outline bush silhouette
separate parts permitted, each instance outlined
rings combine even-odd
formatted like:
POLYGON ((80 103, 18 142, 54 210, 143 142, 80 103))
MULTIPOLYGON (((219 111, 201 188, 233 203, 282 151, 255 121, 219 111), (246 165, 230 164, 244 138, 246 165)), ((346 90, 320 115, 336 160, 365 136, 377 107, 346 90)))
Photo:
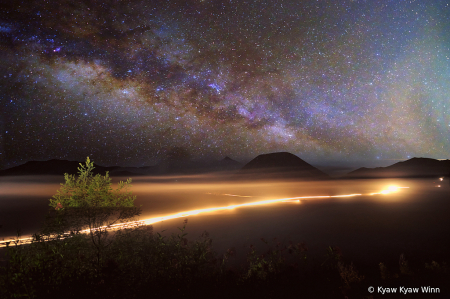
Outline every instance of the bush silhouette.
POLYGON ((94 166, 92 161, 87 157, 85 166, 81 162, 78 171, 78 177, 66 173, 64 176, 65 182, 57 192, 50 200, 51 213, 43 230, 44 235, 61 236, 69 231, 76 234, 83 230, 87 230, 92 243, 97 253, 97 264, 100 266, 102 262, 102 252, 108 244, 108 228, 112 225, 117 223, 130 221, 141 213, 140 207, 135 207, 134 202, 135 198, 129 190, 131 179, 129 179, 125 182, 119 182, 117 189, 113 190, 111 180, 107 171, 104 177, 101 174, 93 175, 94 166))

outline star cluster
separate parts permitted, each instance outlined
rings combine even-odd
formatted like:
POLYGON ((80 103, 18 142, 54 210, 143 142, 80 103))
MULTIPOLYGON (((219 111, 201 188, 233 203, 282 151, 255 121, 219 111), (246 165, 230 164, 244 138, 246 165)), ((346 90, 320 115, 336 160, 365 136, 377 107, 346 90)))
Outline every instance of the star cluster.
POLYGON ((308 161, 368 161, 380 159, 405 159, 415 156, 449 158, 450 136, 450 5, 445 1, 296 1, 292 0, 266 1, 210 1, 188 0, 182 1, 106 0, 102 1, 36 0, 1 4, 0 33, 1 169, 29 161, 56 158, 82 161, 88 155, 98 164, 132 166, 150 165, 162 160, 175 148, 181 149, 192 159, 220 159, 227 155, 239 160, 246 160, 262 153, 278 151, 289 151, 308 161))

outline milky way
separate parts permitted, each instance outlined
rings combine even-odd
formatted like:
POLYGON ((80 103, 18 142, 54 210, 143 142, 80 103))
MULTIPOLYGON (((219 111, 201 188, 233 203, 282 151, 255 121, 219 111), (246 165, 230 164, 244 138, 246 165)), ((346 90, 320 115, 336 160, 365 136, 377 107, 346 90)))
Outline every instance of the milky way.
POLYGON ((449 158, 450 138, 450 7, 447 1, 192 1, 77 1, 62 0, 58 1, 9 1, 15 4, 1 4, 0 33, 1 167, 6 168, 29 161, 57 158, 83 161, 87 155, 100 165, 142 166, 157 163, 176 149, 191 159, 218 159, 228 156, 242 161, 267 152, 290 151, 309 162, 326 161, 366 161, 404 159, 415 156, 449 158))

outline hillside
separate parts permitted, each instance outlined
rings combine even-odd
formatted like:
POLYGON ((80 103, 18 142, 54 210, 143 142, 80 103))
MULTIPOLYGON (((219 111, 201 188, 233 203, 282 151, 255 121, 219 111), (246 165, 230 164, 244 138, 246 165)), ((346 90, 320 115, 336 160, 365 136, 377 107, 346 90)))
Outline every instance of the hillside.
POLYGON ((396 163, 390 166, 373 168, 366 168, 362 167, 343 176, 343 178, 386 178, 390 177, 403 178, 409 177, 410 178, 422 178, 429 177, 446 176, 450 174, 450 160, 439 160, 427 158, 413 158, 408 160, 396 163))
POLYGON ((262 154, 252 160, 245 165, 237 172, 236 177, 248 179, 291 179, 314 180, 330 179, 329 176, 306 162, 300 158, 288 152, 278 152, 276 153, 262 154))

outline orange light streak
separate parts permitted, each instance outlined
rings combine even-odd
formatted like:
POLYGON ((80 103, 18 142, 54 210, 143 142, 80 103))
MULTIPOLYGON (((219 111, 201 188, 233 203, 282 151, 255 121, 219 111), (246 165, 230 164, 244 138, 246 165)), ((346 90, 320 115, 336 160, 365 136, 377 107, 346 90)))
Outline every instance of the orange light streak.
POLYGON ((222 194, 210 193, 206 193, 204 194, 213 195, 220 195, 234 197, 236 197, 249 198, 254 196, 245 196, 241 195, 229 194, 222 194))
MULTIPOLYGON (((389 186, 388 188, 376 193, 362 194, 358 193, 352 194, 328 196, 314 196, 292 197, 285 198, 264 200, 253 202, 232 205, 220 207, 215 207, 185 211, 165 216, 150 218, 142 220, 120 223, 108 226, 99 227, 93 230, 117 230, 127 228, 131 228, 145 225, 149 225, 167 220, 182 218, 199 214, 218 211, 231 210, 238 208, 279 203, 281 202, 300 203, 301 199, 314 199, 337 198, 353 197, 367 195, 384 195, 398 191, 403 188, 410 188, 408 187, 403 187, 389 186)), ((14 243, 19 245, 32 243, 33 237, 28 237, 6 241, 0 241, 0 247, 6 247, 6 242, 14 243)), ((90 233, 89 229, 79 231, 82 233, 90 233)), ((65 233, 63 238, 70 237, 70 233, 65 233)), ((230 194, 222 194, 226 195, 230 196, 230 194)), ((232 195, 236 197, 240 195, 232 195)))

